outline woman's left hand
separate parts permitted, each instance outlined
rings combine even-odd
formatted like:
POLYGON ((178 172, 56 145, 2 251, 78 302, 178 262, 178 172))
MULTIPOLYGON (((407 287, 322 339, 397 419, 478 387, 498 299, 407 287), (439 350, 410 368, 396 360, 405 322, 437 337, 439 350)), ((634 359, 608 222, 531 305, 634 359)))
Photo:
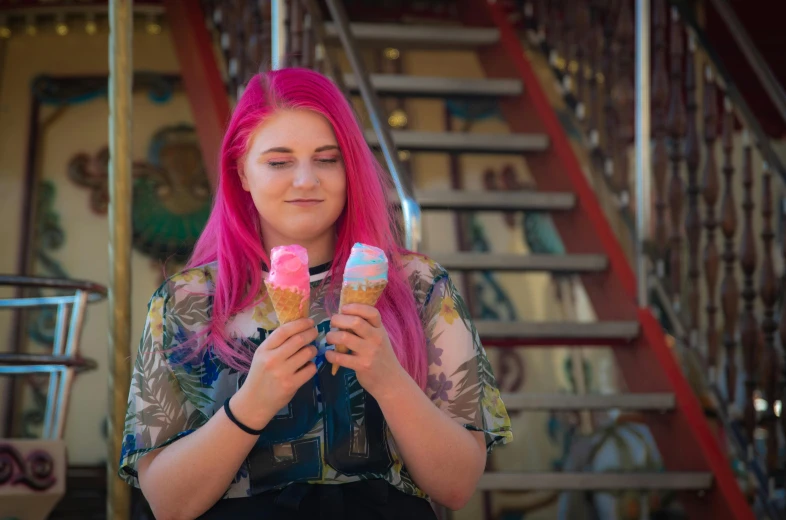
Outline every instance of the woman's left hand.
POLYGON ((345 354, 332 351, 326 352, 326 358, 328 362, 354 370, 361 386, 379 402, 397 391, 399 378, 407 374, 399 362, 390 342, 387 332, 382 323, 380 314, 375 307, 361 304, 349 304, 340 309, 342 314, 335 314, 331 320, 331 327, 343 330, 331 330, 326 336, 327 344, 346 346, 352 352, 345 354))

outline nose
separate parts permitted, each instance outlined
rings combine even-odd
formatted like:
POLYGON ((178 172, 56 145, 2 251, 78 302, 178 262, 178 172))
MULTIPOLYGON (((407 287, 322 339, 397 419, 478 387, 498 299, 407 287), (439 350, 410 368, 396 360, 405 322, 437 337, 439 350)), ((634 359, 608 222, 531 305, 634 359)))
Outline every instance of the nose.
POLYGON ((294 187, 306 190, 315 188, 319 184, 319 180, 311 164, 304 164, 299 167, 296 173, 293 183, 294 187))

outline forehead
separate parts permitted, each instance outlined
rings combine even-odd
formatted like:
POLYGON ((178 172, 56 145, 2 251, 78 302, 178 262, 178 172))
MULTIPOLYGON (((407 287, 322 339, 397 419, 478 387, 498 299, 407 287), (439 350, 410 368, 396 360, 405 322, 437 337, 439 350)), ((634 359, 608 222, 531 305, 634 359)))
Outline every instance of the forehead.
POLYGON ((337 143, 332 127, 326 118, 320 114, 307 110, 282 110, 273 114, 260 125, 252 135, 250 146, 252 150, 260 148, 285 147, 295 150, 299 148, 308 148, 312 150, 317 147, 337 143))

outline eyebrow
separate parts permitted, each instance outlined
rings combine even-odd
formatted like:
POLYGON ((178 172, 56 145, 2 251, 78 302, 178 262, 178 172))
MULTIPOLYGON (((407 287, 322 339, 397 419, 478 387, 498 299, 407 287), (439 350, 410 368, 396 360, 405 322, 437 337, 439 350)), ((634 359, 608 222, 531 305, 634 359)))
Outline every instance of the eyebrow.
MULTIPOLYGON (((266 150, 259 155, 264 155, 270 153, 293 153, 292 149, 285 147, 276 147, 266 150)), ((331 150, 337 150, 340 148, 336 145, 324 145, 315 149, 315 153, 331 150)))

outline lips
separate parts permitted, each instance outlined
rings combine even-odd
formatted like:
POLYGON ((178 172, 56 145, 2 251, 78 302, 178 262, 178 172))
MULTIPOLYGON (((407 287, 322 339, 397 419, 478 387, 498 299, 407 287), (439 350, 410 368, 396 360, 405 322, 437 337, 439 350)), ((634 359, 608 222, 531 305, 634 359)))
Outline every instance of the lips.
POLYGON ((296 199, 294 200, 287 201, 287 203, 298 206, 305 207, 314 206, 324 201, 316 199, 296 199))

